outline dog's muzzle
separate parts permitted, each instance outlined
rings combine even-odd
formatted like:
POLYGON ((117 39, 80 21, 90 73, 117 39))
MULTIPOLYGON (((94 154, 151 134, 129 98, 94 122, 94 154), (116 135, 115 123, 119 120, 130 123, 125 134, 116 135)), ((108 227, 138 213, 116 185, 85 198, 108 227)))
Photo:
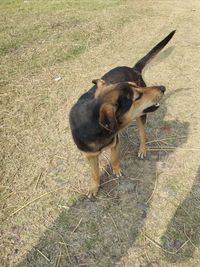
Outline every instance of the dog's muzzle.
POLYGON ((155 111, 159 108, 160 104, 158 103, 156 103, 156 104, 149 107, 143 110, 143 113, 150 113, 155 111))

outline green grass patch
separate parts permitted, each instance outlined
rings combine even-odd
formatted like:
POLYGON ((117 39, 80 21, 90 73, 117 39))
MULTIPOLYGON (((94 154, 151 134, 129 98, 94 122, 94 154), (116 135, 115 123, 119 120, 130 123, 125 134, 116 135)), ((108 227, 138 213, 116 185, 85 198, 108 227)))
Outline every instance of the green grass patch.
POLYGON ((75 59, 89 49, 100 44, 111 36, 112 34, 129 21, 128 16, 124 17, 123 0, 113 0, 105 1, 101 0, 87 1, 71 1, 53 0, 45 2, 40 0, 34 1, 25 0, 23 1, 13 1, 5 0, 0 2, 0 55, 4 76, 4 81, 8 80, 16 75, 20 75, 33 74, 43 68, 47 68, 55 64, 75 59), (119 12, 122 7, 122 13, 119 12))

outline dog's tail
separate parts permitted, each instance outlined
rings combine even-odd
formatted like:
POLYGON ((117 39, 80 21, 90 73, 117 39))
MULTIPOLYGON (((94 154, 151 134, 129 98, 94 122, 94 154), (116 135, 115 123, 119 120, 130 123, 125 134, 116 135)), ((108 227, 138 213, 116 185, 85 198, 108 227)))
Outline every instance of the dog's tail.
POLYGON ((168 35, 152 49, 151 49, 147 55, 146 55, 141 59, 137 62, 133 68, 139 72, 141 73, 146 64, 155 56, 160 52, 171 39, 175 33, 177 31, 175 30, 173 31, 168 35))

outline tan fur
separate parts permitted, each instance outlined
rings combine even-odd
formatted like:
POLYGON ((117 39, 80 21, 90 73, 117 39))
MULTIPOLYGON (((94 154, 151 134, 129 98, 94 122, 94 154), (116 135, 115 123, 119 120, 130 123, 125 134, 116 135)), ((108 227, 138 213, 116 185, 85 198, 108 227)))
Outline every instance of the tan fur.
MULTIPOLYGON (((83 155, 88 159, 91 169, 91 177, 89 189, 89 194, 96 196, 100 186, 100 182, 99 165, 99 154, 102 152, 100 151, 95 153, 89 152, 82 152, 83 155)), ((121 173, 121 171, 119 161, 119 145, 117 142, 116 137, 115 137, 113 142, 103 149, 106 149, 111 148, 111 163, 113 170, 113 171, 116 175, 120 175, 121 173)))

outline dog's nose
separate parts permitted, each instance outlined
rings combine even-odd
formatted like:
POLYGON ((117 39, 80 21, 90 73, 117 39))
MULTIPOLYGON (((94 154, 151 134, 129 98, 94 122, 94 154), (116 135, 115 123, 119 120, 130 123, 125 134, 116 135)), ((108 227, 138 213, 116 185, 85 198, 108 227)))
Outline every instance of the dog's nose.
POLYGON ((160 86, 161 93, 162 91, 164 93, 166 90, 165 86, 160 86))

